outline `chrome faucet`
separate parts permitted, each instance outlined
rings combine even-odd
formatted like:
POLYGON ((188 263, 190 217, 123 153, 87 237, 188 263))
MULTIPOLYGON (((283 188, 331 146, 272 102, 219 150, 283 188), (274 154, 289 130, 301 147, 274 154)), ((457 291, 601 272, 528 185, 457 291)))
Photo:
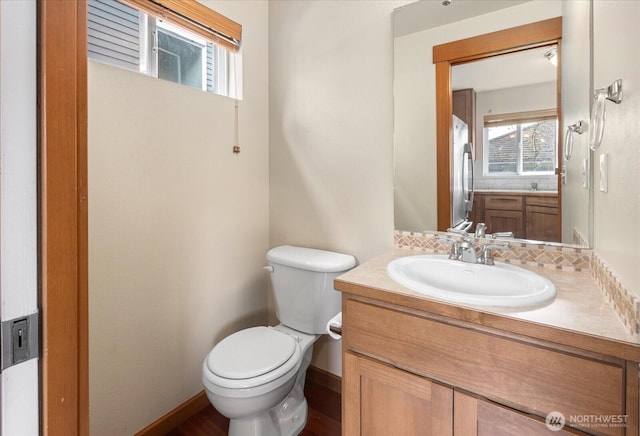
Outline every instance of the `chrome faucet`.
MULTIPOLYGON (((468 263, 476 263, 486 265, 494 265, 495 263, 493 259, 491 249, 496 248, 506 248, 510 247, 509 242, 494 242, 483 245, 481 251, 480 256, 476 256, 476 249, 474 244, 474 240, 466 231, 451 228, 446 231, 463 237, 459 240, 447 235, 435 235, 438 241, 451 243, 451 249, 449 256, 449 260, 456 260, 468 263)), ((485 224, 479 223, 481 233, 484 237, 485 224)), ((478 229, 476 229, 476 238, 481 237, 478 233, 478 229)))
POLYGON ((438 240, 452 242, 452 248, 448 259, 455 260, 459 260, 463 262, 474 263, 478 262, 473 242, 473 238, 464 230, 454 228, 446 229, 448 233, 456 234, 463 237, 460 241, 454 239, 446 236, 438 237, 438 240))
POLYGON ((461 254, 460 250, 459 241, 451 237, 443 235, 436 235, 436 240, 443 242, 447 242, 451 243, 451 248, 448 259, 452 260, 459 260, 461 254))
POLYGON ((459 260, 463 262, 473 263, 477 263, 477 258, 474 244, 472 238, 467 236, 463 238, 459 244, 460 250, 460 256, 459 260))
POLYGON ((475 237, 478 238, 485 238, 486 236, 486 224, 481 222, 477 224, 475 232, 475 237))
POLYGON ((494 265, 495 263, 493 259, 491 249, 496 248, 503 248, 501 249, 509 248, 510 246, 509 242, 496 242, 483 245, 482 250, 480 256, 477 261, 477 263, 488 265, 494 265))

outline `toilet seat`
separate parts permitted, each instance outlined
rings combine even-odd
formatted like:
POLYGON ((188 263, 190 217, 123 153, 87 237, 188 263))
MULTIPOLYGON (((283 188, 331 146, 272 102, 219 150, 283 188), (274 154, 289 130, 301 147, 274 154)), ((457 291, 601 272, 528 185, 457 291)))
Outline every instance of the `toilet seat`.
POLYGON ((253 327, 235 333, 224 339, 213 348, 206 359, 205 366, 208 370, 206 377, 212 383, 221 387, 241 389, 254 387, 268 383, 282 376, 294 368, 301 360, 301 353, 299 345, 293 337, 268 327, 253 327))

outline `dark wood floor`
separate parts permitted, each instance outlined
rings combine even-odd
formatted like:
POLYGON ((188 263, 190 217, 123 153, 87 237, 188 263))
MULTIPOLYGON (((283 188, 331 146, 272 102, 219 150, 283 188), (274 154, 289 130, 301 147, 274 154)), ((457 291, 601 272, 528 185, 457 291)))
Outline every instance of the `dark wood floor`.
MULTIPOLYGON (((306 436, 339 436, 341 432, 341 395, 311 380, 307 379, 305 386, 305 393, 309 406, 309 412, 306 426, 301 435, 306 436)), ((169 436, 227 436, 229 421, 215 410, 213 406, 210 405, 166 435, 169 436)))

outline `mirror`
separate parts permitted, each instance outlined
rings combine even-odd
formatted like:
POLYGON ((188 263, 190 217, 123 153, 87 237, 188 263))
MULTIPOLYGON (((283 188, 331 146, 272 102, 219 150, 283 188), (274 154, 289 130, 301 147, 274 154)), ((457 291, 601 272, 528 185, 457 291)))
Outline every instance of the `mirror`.
MULTIPOLYGON (((439 2, 412 3, 394 12, 395 209, 395 229, 412 231, 443 230, 452 225, 450 188, 443 194, 437 190, 439 175, 446 168, 446 181, 451 179, 452 158, 439 154, 437 143, 443 139, 437 131, 439 125, 438 112, 444 104, 450 104, 449 113, 461 112, 457 100, 468 101, 475 112, 470 136, 475 147, 474 176, 478 193, 468 219, 486 223, 493 232, 511 231, 519 238, 586 246, 591 242, 591 165, 586 136, 572 133, 573 152, 569 159, 561 156, 567 125, 588 119, 591 87, 589 75, 590 2, 539 2, 465 1, 458 0, 445 7, 439 2), (522 164, 524 152, 520 153, 520 169, 507 175, 492 171, 485 155, 485 122, 494 122, 506 115, 536 115, 557 107, 561 109, 558 113, 556 162, 551 165, 563 169, 564 176, 553 175, 548 161, 534 180, 522 164), (557 52, 561 54, 562 88, 553 83, 555 72, 545 55, 554 45, 549 42, 534 44, 530 50, 510 49, 487 58, 487 53, 449 62, 450 87, 447 91, 462 90, 450 96, 450 103, 436 97, 445 87, 436 83, 438 65, 433 63, 433 46, 442 46, 449 50, 454 41, 563 16, 561 40, 557 52), (525 67, 525 62, 538 65, 525 67), (493 84, 497 78, 501 86, 493 84), (505 51, 518 51, 507 55, 505 51)), ((522 122, 522 138, 529 135, 527 124, 522 122)), ((449 141, 452 120, 443 140, 449 141)), ((524 38, 525 31, 514 34, 524 38)))

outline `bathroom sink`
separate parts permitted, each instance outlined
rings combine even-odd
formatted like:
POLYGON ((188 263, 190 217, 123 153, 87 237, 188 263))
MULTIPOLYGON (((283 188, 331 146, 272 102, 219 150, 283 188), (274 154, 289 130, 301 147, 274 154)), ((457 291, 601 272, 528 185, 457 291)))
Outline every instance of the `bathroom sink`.
POLYGON ((533 272, 513 265, 497 262, 493 265, 474 264, 449 259, 443 255, 423 255, 398 258, 388 263, 387 272, 391 279, 410 289, 428 296, 451 302, 479 306, 486 306, 510 308, 521 308, 548 304, 555 298, 556 288, 549 280, 533 272))

